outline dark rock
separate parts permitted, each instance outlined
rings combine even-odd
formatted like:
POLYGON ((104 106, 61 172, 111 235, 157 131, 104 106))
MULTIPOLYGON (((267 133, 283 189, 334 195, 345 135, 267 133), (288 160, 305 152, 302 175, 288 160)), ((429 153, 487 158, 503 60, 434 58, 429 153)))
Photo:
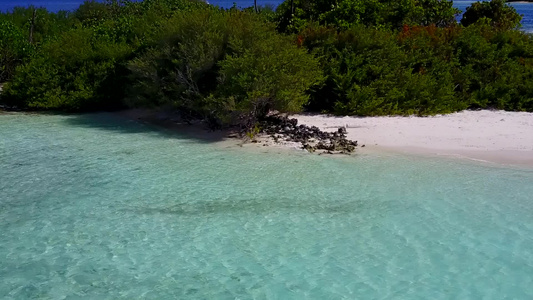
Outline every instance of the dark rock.
POLYGON ((316 148, 308 144, 304 144, 303 147, 304 150, 306 150, 311 153, 315 152, 316 148))
POLYGON ((341 134, 345 134, 343 135, 347 134, 347 131, 345 127, 341 127, 338 129, 338 133, 341 134))
POLYGON ((296 125, 297 127, 298 121, 298 120, 294 118, 287 121, 291 124, 291 125, 295 127, 296 125))
POLYGON ((317 150, 323 150, 323 152, 329 154, 338 153, 349 154, 354 151, 357 146, 357 141, 353 141, 346 139, 346 128, 342 127, 335 132, 331 133, 322 131, 316 126, 309 127, 302 124, 298 125, 297 119, 290 119, 286 117, 270 116, 261 121, 260 128, 263 128, 262 132, 268 134, 273 138, 275 142, 279 142, 279 140, 294 141, 302 144, 302 148, 310 152, 314 152, 317 150), (312 141, 317 143, 315 146, 308 144, 312 141))

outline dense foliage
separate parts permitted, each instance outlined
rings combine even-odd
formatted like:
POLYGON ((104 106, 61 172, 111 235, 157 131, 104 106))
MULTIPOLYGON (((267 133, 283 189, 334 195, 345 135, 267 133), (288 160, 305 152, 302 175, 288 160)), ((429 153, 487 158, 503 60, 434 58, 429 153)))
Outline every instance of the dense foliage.
POLYGON ((452 20, 455 13, 450 1, 368 1, 373 5, 362 5, 365 1, 337 1, 335 6, 328 6, 329 1, 293 1, 294 14, 286 14, 292 2, 286 1, 280 8, 280 30, 297 31, 299 43, 320 59, 326 80, 322 86, 312 91, 308 109, 340 114, 359 115, 415 114, 423 115, 452 112, 469 108, 495 108, 513 110, 533 110, 533 86, 528 83, 532 80, 533 39, 528 34, 515 30, 521 18, 513 8, 498 0, 474 4, 467 9, 461 22, 464 27, 452 20), (348 16, 357 16, 352 8, 357 4, 364 7, 365 17, 348 20, 348 16), (328 13, 336 18, 327 19, 328 13), (369 13, 377 15, 368 19, 369 13), (386 9, 393 6, 400 9, 386 9))
POLYGON ((293 112, 303 109, 353 115, 420 114, 447 113, 469 108, 492 108, 533 111, 533 38, 529 34, 516 30, 522 17, 502 0, 475 3, 465 11, 460 23, 455 20, 459 12, 446 0, 286 0, 275 11, 264 7, 226 10, 193 0, 110 0, 103 2, 87 1, 74 12, 49 13, 44 9, 18 8, 9 13, 0 14, 0 82, 6 82, 0 103, 21 108, 78 111, 110 109, 137 106, 158 106, 171 107, 192 118, 206 119, 217 125, 238 122, 250 126, 254 120, 270 111, 293 112))
POLYGON ((16 66, 23 62, 23 60, 31 53, 31 46, 27 41, 22 31, 10 21, 4 20, 0 20, 0 43, 0 83, 10 79, 14 73, 16 66))
POLYGON ((270 110, 289 112, 299 111, 309 98, 304 92, 311 86, 319 82, 321 78, 317 60, 303 50, 296 47, 290 38, 277 34, 271 25, 265 23, 255 15, 238 11, 199 10, 194 12, 180 12, 169 19, 157 46, 149 48, 144 54, 128 63, 133 84, 130 93, 130 104, 159 105, 172 104, 181 111, 207 118, 231 122, 232 117, 238 118, 251 112, 253 118, 265 114, 270 110))
POLYGON ((127 43, 114 41, 108 37, 100 36, 92 30, 87 28, 78 28, 69 31, 50 42, 43 45, 38 53, 27 63, 18 67, 16 75, 6 87, 5 96, 7 104, 39 109, 55 109, 72 111, 102 109, 120 107, 121 100, 124 96, 120 89, 121 83, 120 68, 120 64, 133 50, 127 43))
POLYGON ((493 28, 507 30, 515 28, 520 25, 521 17, 512 6, 507 5, 505 0, 493 0, 491 1, 477 2, 472 4, 472 6, 468 7, 461 20, 461 25, 468 26, 474 24, 482 19, 487 19, 486 21, 490 23, 493 28))
MULTIPOLYGON (((212 120, 215 124, 241 122, 245 119, 249 122, 271 110, 290 112, 301 110, 310 97, 305 92, 322 79, 317 59, 296 45, 292 37, 278 34, 274 25, 263 16, 234 9, 225 11, 199 1, 177 0, 147 0, 142 2, 110 1, 103 3, 88 0, 69 16, 72 26, 59 34, 53 32, 34 43, 36 51, 28 61, 16 61, 9 66, 19 64, 14 76, 6 85, 2 100, 7 105, 33 109, 47 109, 73 111, 82 111, 119 108, 125 106, 170 106, 187 115, 212 120)), ((20 39, 23 33, 15 36, 20 39)))
POLYGON ((354 25, 362 25, 385 29, 397 29, 405 25, 428 25, 433 24, 440 27, 456 23, 454 16, 460 12, 452 6, 452 1, 442 0, 339 0, 335 1, 327 0, 289 0, 282 3, 278 9, 280 15, 279 26, 282 31, 298 31, 303 29, 311 22, 316 22, 322 25, 327 25, 342 29, 347 29, 354 25))
POLYGON ((402 114, 422 114, 448 113, 469 108, 495 108, 513 110, 533 110, 533 87, 529 83, 533 78, 533 42, 529 36, 518 31, 495 31, 489 24, 480 23, 474 26, 438 28, 434 26, 405 26, 401 32, 391 32, 359 27, 340 32, 324 27, 309 28, 301 33, 303 44, 322 59, 323 68, 327 76, 326 85, 313 92, 310 105, 314 109, 334 112, 340 114, 369 115, 402 114))

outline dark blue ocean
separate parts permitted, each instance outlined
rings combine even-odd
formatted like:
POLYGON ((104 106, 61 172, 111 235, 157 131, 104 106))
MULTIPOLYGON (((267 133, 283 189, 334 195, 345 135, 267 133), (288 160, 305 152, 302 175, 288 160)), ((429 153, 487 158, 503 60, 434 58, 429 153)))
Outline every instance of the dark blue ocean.
MULTIPOLYGON (((32 4, 39 7, 46 7, 49 11, 70 10, 76 9, 84 0, 0 0, 0 11, 7 11, 16 6, 26 6, 32 4)), ((533 3, 513 3, 511 4, 519 13, 523 15, 522 25, 524 30, 529 32, 533 32, 533 3)), ((222 7, 231 7, 235 2, 240 7, 249 7, 253 5, 253 0, 210 0, 210 4, 218 5, 222 7)), ((454 1, 455 7, 456 7, 463 11, 474 1, 468 0, 464 1, 454 1)), ((282 0, 258 0, 260 5, 270 5, 275 6, 279 4, 282 0)))

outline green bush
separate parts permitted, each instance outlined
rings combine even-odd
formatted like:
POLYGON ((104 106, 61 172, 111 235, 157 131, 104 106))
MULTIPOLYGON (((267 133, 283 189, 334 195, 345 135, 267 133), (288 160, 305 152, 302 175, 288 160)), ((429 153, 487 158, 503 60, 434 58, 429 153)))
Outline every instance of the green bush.
POLYGON ((221 69, 219 73, 219 86, 216 94, 226 98, 234 98, 238 108, 250 109, 261 99, 270 101, 267 108, 283 112, 299 112, 308 101, 308 95, 304 93, 312 86, 318 84, 321 80, 321 74, 316 60, 304 51, 295 47, 289 38, 276 35, 271 35, 255 42, 251 47, 246 49, 241 53, 236 52, 219 63, 221 69))
POLYGON ((38 45, 49 39, 59 35, 75 26, 79 22, 71 16, 71 14, 65 11, 61 11, 56 13, 49 12, 44 8, 35 8, 33 5, 28 7, 15 7, 11 13, 0 13, 0 20, 7 21, 13 24, 24 36, 29 41, 29 34, 34 12, 35 12, 35 15, 33 31, 33 44, 38 45))
POLYGON ((461 26, 453 18, 457 12, 447 0, 408 0, 392 1, 362 0, 316 1, 298 0, 282 2, 276 13, 268 9, 223 10, 200 1, 186 0, 109 0, 102 3, 87 1, 74 13, 50 13, 43 9, 17 8, 11 13, 0 14, 0 81, 7 81, 1 102, 23 108, 79 111, 118 108, 126 103, 132 106, 173 106, 185 114, 218 122, 229 123, 245 119, 248 127, 253 127, 252 121, 270 111, 293 112, 305 107, 312 110, 355 115, 414 114, 425 115, 451 112, 468 108, 492 108, 533 111, 533 37, 514 29, 521 19, 515 11, 500 0, 473 4, 465 13, 461 26), (33 19, 33 40, 29 43, 29 30, 33 19), (295 36, 285 34, 298 31, 295 36), (285 32, 280 35, 274 28, 285 32))
POLYGON ((0 20, 0 83, 9 80, 13 75, 16 67, 24 61, 32 52, 33 48, 27 41, 20 29, 15 26, 12 22, 0 20))
POLYGON ((473 106, 483 108, 488 107, 511 110, 532 110, 532 103, 533 87, 527 82, 531 82, 533 69, 533 41, 530 36, 518 31, 494 31, 490 23, 479 23, 467 27, 461 36, 457 37, 457 44, 456 48, 461 65, 459 72, 461 78, 465 78, 461 82, 462 87, 473 106))
MULTIPOLYGON (((428 32, 409 29, 409 33, 399 37, 395 33, 358 26, 342 32, 320 28, 309 29, 301 34, 305 45, 321 58, 327 77, 326 84, 312 94, 309 108, 319 110, 351 115, 427 114, 451 112, 457 109, 454 97, 451 64, 439 60, 439 51, 446 51, 430 45, 431 39, 428 32)), ((436 30, 443 30, 432 27, 436 30)))
POLYGON ((23 108, 63 110, 74 111, 114 108, 120 105, 123 94, 123 88, 115 83, 120 80, 119 65, 132 51, 128 44, 118 43, 98 37, 90 30, 81 28, 66 32, 57 39, 42 46, 40 53, 28 63, 19 67, 15 77, 5 87, 5 91, 2 99, 5 103, 23 108))
POLYGON ((198 9, 206 9, 210 6, 204 2, 199 0, 145 0, 141 2, 125 0, 108 0, 104 2, 92 1, 85 1, 74 13, 75 18, 81 22, 84 28, 91 28, 100 34, 108 36, 116 41, 120 40, 134 45, 141 46, 148 42, 159 33, 161 27, 174 13, 192 11, 198 9))
POLYGON ((227 37, 223 36, 229 29, 222 13, 203 10, 190 13, 178 14, 167 22, 162 31, 159 42, 140 57, 131 61, 128 66, 131 72, 132 84, 129 101, 130 105, 158 105, 166 103, 171 103, 182 109, 200 110, 196 107, 202 97, 200 90, 211 91, 216 87, 216 63, 224 57, 224 44, 227 37))
POLYGON ((256 115, 265 113, 270 109, 275 109, 283 112, 300 110, 307 99, 305 91, 321 80, 317 61, 304 50, 298 48, 291 38, 278 35, 273 27, 254 14, 232 10, 225 12, 210 9, 184 13, 179 13, 171 19, 166 27, 160 44, 149 50, 141 57, 132 61, 129 65, 132 75, 133 86, 130 95, 130 104, 135 105, 156 105, 171 104, 183 112, 205 118, 215 118, 223 122, 231 122, 237 117, 249 113, 256 115))
POLYGON ((512 110, 532 110, 532 86, 528 83, 532 80, 533 42, 530 36, 518 31, 494 31, 490 24, 481 22, 465 29, 458 26, 439 28, 435 26, 406 26, 398 33, 358 26, 340 32, 332 28, 312 26, 301 32, 300 36, 305 46, 321 59, 326 78, 325 84, 311 94, 309 109, 351 115, 417 114, 422 115, 453 112, 469 108, 492 108, 512 110))
MULTIPOLYGON (((107 109, 122 107, 127 83, 127 71, 125 64, 138 50, 144 48, 156 38, 162 26, 173 14, 181 9, 185 11, 192 10, 198 7, 208 7, 204 2, 183 0, 149 0, 141 2, 121 1, 108 1, 101 3, 94 1, 87 1, 71 15, 63 13, 50 14, 43 10, 37 10, 36 33, 42 33, 42 38, 36 38, 37 50, 34 56, 24 64, 18 57, 16 61, 19 66, 12 81, 7 84, 1 101, 5 104, 22 108, 79 111, 107 109), (47 30, 44 22, 46 18, 51 19, 56 18, 55 24, 61 27, 60 34, 53 30, 47 30)), ((21 16, 33 15, 33 8, 17 8, 13 14, 8 14, 3 17, 17 19, 21 26, 9 27, 10 32, 18 33, 17 39, 24 40, 19 28, 28 28, 28 21, 22 22, 21 16)), ((10 67, 11 75, 15 67, 10 67)))
POLYGON ((306 0, 286 0, 279 5, 277 9, 279 17, 279 27, 280 31, 296 32, 301 30, 307 26, 309 22, 315 22, 322 25, 331 26, 344 30, 356 25, 364 25, 370 27, 386 29, 397 29, 405 25, 435 25, 439 27, 444 27, 456 24, 455 16, 460 12, 453 7, 453 2, 445 0, 389 0, 385 1, 379 0, 341 0, 337 1, 321 0, 316 1, 306 0))
POLYGON ((474 2, 471 6, 467 8, 460 23, 464 26, 469 26, 483 19, 487 19, 491 26, 498 29, 507 30, 517 28, 520 24, 522 16, 517 13, 514 7, 507 4, 505 0, 493 0, 489 1, 474 2))

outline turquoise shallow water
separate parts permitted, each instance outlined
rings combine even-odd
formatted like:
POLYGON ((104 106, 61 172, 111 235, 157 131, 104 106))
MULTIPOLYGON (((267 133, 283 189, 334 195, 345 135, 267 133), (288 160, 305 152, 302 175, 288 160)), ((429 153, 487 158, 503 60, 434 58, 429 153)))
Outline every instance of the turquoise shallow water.
POLYGON ((228 148, 205 141, 192 140, 106 114, 74 116, 17 115, 0 115, 0 299, 15 299, 135 299, 356 299, 532 299, 533 292, 533 171, 485 166, 467 162, 378 154, 333 158, 286 151, 265 153, 228 148))

